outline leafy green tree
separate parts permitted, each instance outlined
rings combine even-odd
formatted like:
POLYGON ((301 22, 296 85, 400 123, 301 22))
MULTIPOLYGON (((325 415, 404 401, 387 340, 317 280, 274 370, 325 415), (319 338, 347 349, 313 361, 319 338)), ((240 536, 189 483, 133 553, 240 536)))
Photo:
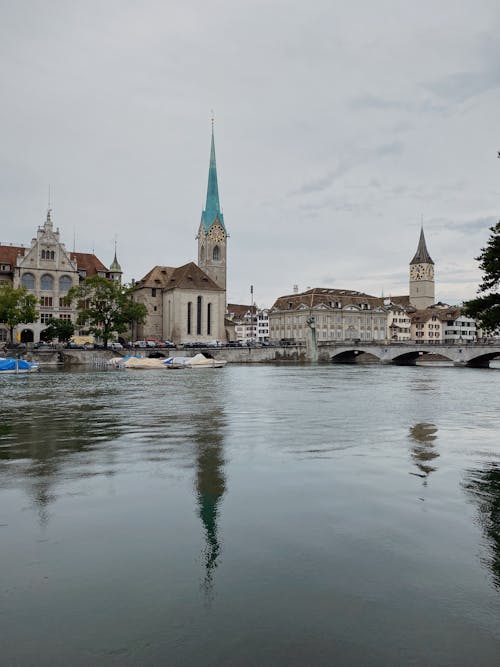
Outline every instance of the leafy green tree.
POLYGON ((67 342, 73 336, 75 329, 74 325, 70 320, 62 319, 52 318, 45 329, 41 333, 40 338, 45 341, 50 341, 56 338, 61 342, 67 342))
POLYGON ((10 332, 10 341, 13 342, 13 331, 16 326, 22 323, 34 323, 38 318, 38 313, 36 307, 36 297, 28 293, 24 287, 14 288, 8 284, 0 285, 0 322, 6 324, 10 332))
POLYGON ((103 340, 105 349, 113 333, 124 333, 130 324, 144 322, 147 312, 146 307, 142 304, 132 301, 132 288, 99 276, 93 276, 88 278, 79 285, 72 288, 67 294, 70 301, 78 300, 78 324, 87 328, 92 333, 103 340))
POLYGON ((477 293, 483 295, 464 303, 464 312, 478 321, 483 329, 489 332, 497 330, 500 326, 500 294, 497 290, 500 285, 500 220, 496 225, 490 228, 491 234, 486 247, 481 249, 481 254, 476 259, 480 262, 479 266, 483 273, 483 279, 477 293))

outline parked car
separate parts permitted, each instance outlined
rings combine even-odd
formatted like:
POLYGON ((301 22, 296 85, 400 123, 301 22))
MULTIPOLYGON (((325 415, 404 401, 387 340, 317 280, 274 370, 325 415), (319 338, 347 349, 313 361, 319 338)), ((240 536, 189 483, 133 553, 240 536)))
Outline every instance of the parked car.
POLYGON ((168 348, 175 348, 176 346, 176 344, 168 340, 164 340, 163 342, 165 347, 168 348))
POLYGON ((149 339, 145 341, 147 347, 153 348, 157 346, 157 341, 150 339, 149 339))
POLYGON ((124 347, 121 343, 113 341, 114 342, 111 342, 109 346, 111 350, 123 350, 124 348, 124 347))
POLYGON ((146 348, 147 346, 147 344, 145 340, 138 340, 133 343, 134 348, 135 347, 140 348, 146 348))

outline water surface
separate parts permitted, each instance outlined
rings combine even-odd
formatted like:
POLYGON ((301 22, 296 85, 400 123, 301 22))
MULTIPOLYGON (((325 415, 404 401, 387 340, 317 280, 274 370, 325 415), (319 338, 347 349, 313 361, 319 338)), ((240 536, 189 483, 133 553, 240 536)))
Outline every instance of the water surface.
POLYGON ((41 665, 497 665, 500 648, 500 370, 425 367, 258 365, 199 371, 46 372, 35 376, 0 376, 0 649, 3 665, 41 665))

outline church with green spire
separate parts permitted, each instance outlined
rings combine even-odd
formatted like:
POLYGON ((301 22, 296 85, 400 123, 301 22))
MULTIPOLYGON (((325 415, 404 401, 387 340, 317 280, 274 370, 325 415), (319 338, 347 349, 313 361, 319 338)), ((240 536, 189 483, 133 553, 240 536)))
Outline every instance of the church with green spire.
POLYGON ((134 326, 133 339, 170 340, 175 343, 222 341, 228 340, 225 325, 226 299, 226 283, 227 233, 220 204, 214 140, 214 129, 212 120, 211 143, 206 201, 197 233, 198 249, 198 264, 191 262, 180 266, 156 265, 140 280, 135 283, 134 298, 146 306, 147 314, 145 322, 134 326))
POLYGON ((206 202, 201 218, 197 236, 198 244, 198 265, 217 285, 226 290, 227 231, 225 226, 223 213, 220 206, 214 136, 214 127, 212 122, 211 145, 206 202))

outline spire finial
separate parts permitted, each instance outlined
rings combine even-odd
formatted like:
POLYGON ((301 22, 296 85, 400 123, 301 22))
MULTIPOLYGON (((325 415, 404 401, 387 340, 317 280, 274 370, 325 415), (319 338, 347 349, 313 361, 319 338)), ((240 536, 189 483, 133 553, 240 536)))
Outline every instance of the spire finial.
POLYGON ((211 109, 211 121, 212 135, 214 131, 215 118, 215 114, 213 109, 211 109))

